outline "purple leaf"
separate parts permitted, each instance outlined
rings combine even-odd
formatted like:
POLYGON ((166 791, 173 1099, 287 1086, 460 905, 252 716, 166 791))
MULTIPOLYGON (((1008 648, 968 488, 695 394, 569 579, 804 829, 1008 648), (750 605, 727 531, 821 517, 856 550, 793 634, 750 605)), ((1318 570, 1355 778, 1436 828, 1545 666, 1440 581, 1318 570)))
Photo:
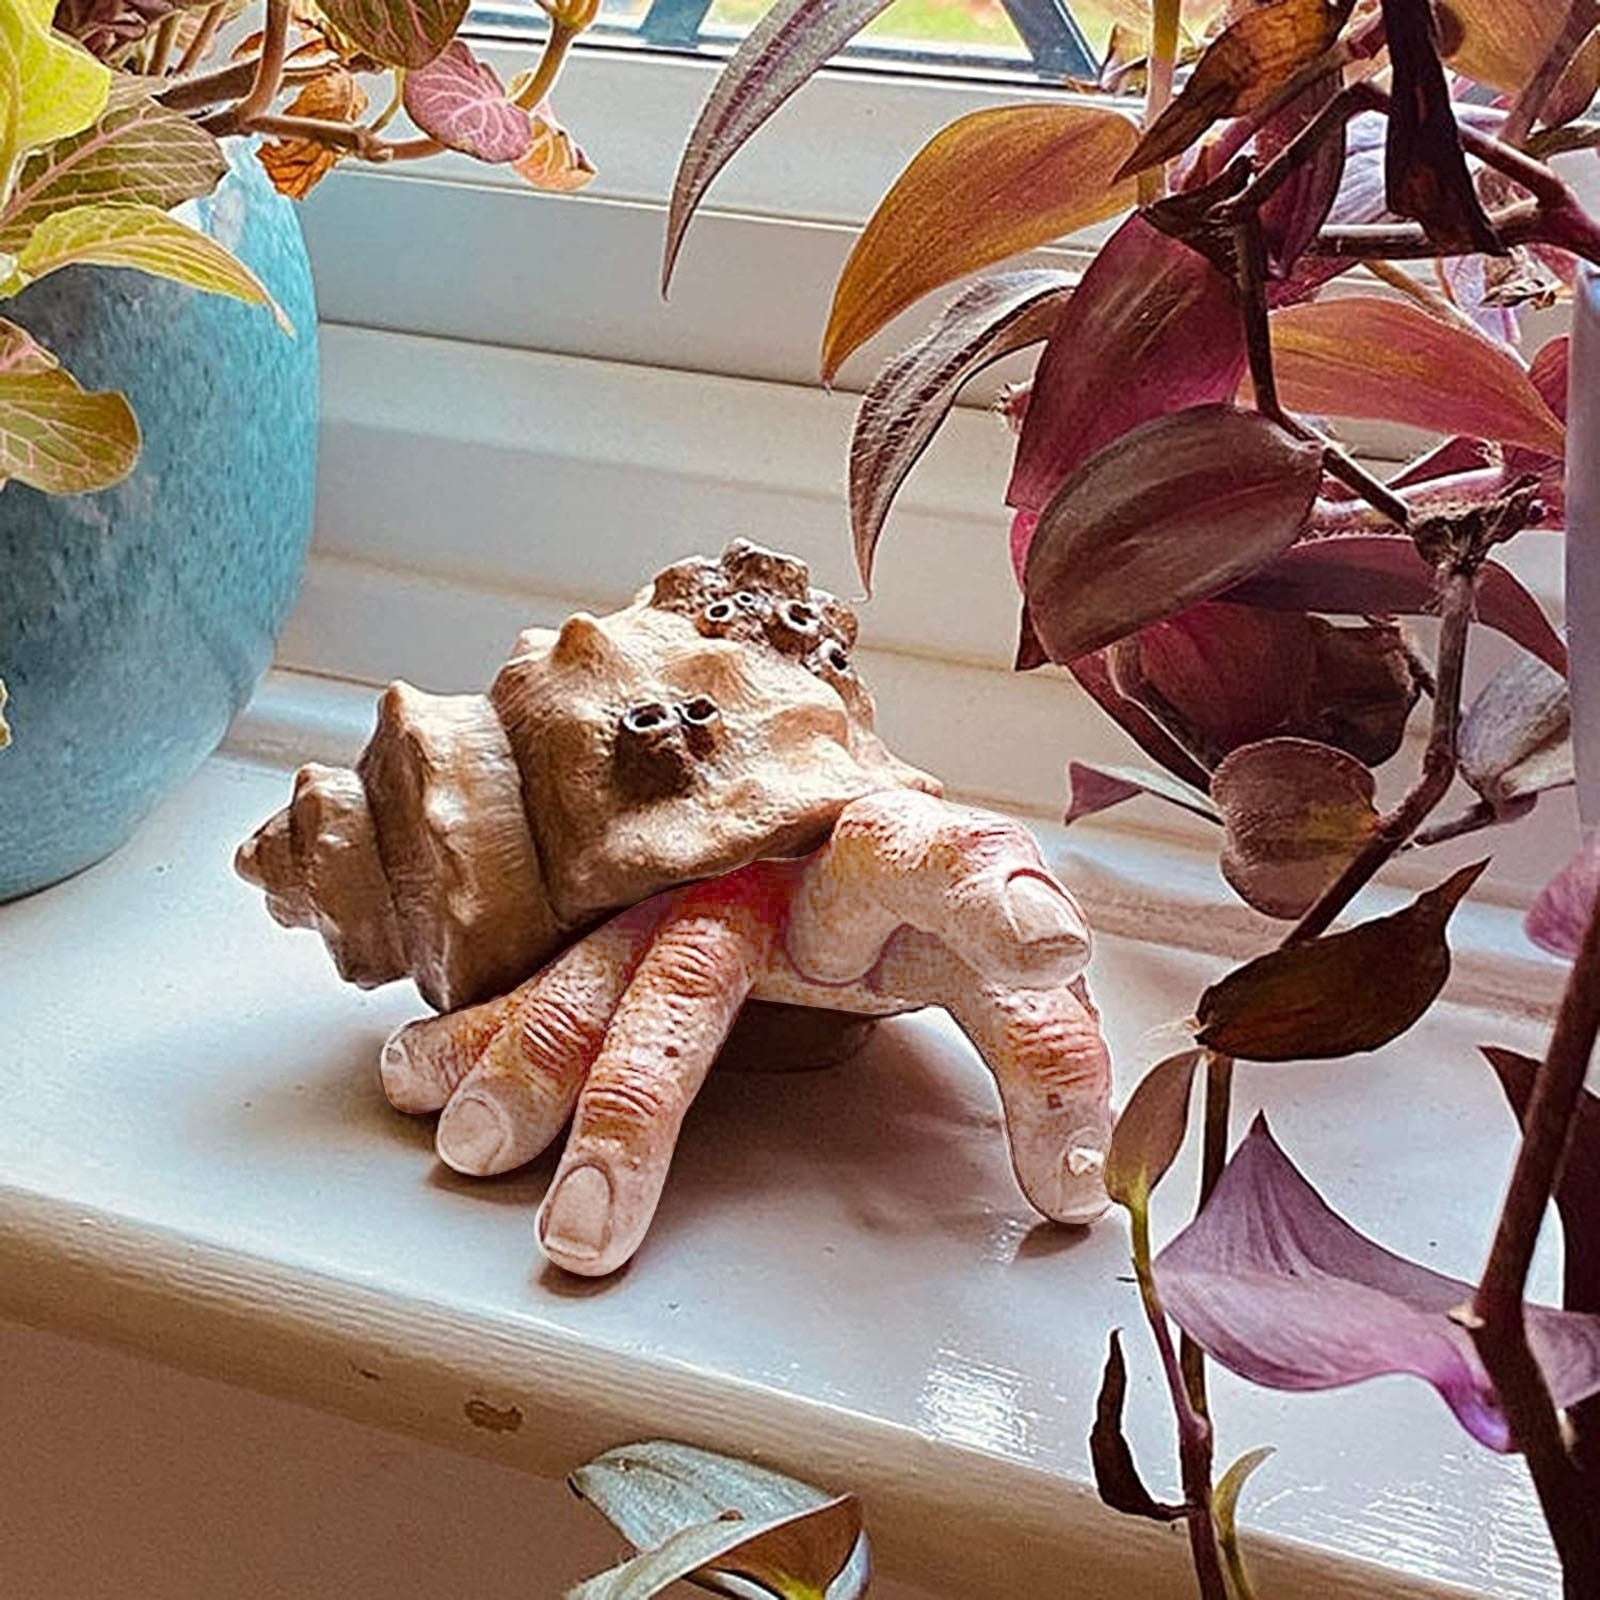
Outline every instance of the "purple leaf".
POLYGON ((1007 354, 1047 338, 1072 288, 1073 278, 1062 272, 1031 269, 980 280, 962 290, 923 339, 889 360, 867 390, 857 414, 850 455, 850 506, 856 557, 863 582, 870 592, 874 552, 890 507, 905 478, 947 416, 961 387, 978 371, 1007 354))
MULTIPOLYGON (((1188 785, 1203 791, 1209 781, 1207 771, 1142 707, 1122 693, 1112 680, 1108 650, 1083 654, 1069 664, 1069 669, 1084 691, 1160 766, 1188 785)), ((1019 643, 1018 666, 1024 670, 1048 660, 1036 638, 1024 607, 1022 637, 1019 643)))
MULTIPOLYGON (((1081 465, 1046 507, 1029 548, 1024 584, 1030 618, 1052 661, 1069 662, 1237 582, 1291 545, 1307 523, 1321 476, 1320 446, 1295 438, 1258 413, 1209 404, 1157 417, 1119 437, 1081 465)), ((1038 414, 1041 400, 1036 390, 1028 421, 1038 414)))
MULTIPOLYGON (((1326 220, 1339 193, 1346 160, 1346 141, 1338 137, 1324 140, 1314 153, 1261 208, 1260 219, 1273 274, 1281 278, 1288 275, 1326 220)), ((1341 89, 1343 75, 1337 70, 1320 77, 1265 125, 1257 135, 1257 161, 1264 165, 1292 141, 1341 89)))
POLYGON ((777 0, 742 41, 722 69, 684 147, 671 195, 662 277, 665 292, 690 221, 715 177, 744 143, 831 57, 887 7, 889 0, 777 0))
POLYGON ((1073 471, 1102 448, 1140 424, 1167 413, 1230 399, 1236 391, 1247 360, 1234 286, 1195 251, 1134 215, 1124 222, 1097 255, 1058 320, 1037 371, 1007 494, 1007 504, 1022 511, 1041 512, 1073 471))
POLYGON ((1588 920, 1600 895, 1600 833, 1595 833, 1541 893, 1527 916, 1525 928, 1530 939, 1542 949, 1569 960, 1576 960, 1588 920))
MULTIPOLYGON (((1155 1263, 1156 1285, 1169 1315, 1215 1359, 1247 1380, 1272 1389, 1310 1391, 1341 1387, 1381 1375, 1410 1374, 1431 1383, 1476 1440, 1503 1453, 1511 1448, 1508 1425, 1468 1334, 1450 1314, 1471 1300, 1473 1287, 1395 1255, 1352 1228, 1326 1204, 1277 1144, 1260 1116, 1228 1164, 1201 1215, 1164 1250, 1155 1263)), ((1557 1406, 1568 1407, 1600 1390, 1600 1317, 1533 1306, 1527 1312, 1528 1339, 1557 1406)))
POLYGON ((321 13, 355 45, 384 65, 414 70, 425 66, 442 51, 465 21, 469 0, 322 0, 321 13))
POLYGON ((423 132, 450 148, 492 164, 512 163, 527 153, 532 141, 532 124, 528 113, 509 99, 493 68, 477 60, 465 42, 454 39, 433 62, 406 75, 403 96, 406 112, 423 132))
POLYGON ((1127 1375, 1119 1331, 1113 1329, 1090 1437, 1090 1452, 1097 1490, 1103 1503, 1121 1513, 1150 1520, 1170 1522, 1184 1517, 1184 1507, 1157 1502, 1145 1487, 1121 1425, 1127 1386, 1127 1375))
MULTIPOLYGON (((1427 615, 1434 609, 1436 588, 1434 574, 1409 537, 1398 534, 1339 535, 1298 544, 1228 591, 1228 600, 1271 608, 1348 615, 1402 614, 1427 615)), ((1567 670, 1567 650, 1536 600, 1507 569, 1490 560, 1481 571, 1477 599, 1478 619, 1509 637, 1561 673, 1567 670)))

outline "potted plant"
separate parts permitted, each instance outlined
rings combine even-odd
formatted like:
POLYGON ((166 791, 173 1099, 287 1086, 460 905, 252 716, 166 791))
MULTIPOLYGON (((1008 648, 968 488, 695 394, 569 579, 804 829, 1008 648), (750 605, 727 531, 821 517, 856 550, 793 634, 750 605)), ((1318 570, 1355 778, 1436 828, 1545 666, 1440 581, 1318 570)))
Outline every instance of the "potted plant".
MULTIPOLYGON (((1558 158, 1599 147, 1600 5, 1594 0, 1119 0, 1106 81, 1143 80, 1144 104, 1063 96, 963 116, 919 152, 867 224, 840 278, 823 344, 823 376, 924 295, 963 282, 926 337, 886 365, 862 398, 850 458, 850 512, 864 581, 897 490, 969 378, 1007 353, 1042 346, 1032 380, 1003 406, 1018 433, 1006 499, 1022 607, 1017 666, 1062 666, 1143 751, 1147 767, 1072 769, 1069 821, 1147 793, 1200 814, 1218 829, 1222 872, 1244 901, 1284 925, 1280 939, 1197 997, 1173 997, 1197 1018, 1191 1047, 1148 1068, 1124 1111, 1108 1162, 1107 1188, 1131 1216, 1135 1272, 1178 1427, 1180 1496, 1161 1501, 1145 1487, 1120 1428, 1127 1369, 1113 1335, 1091 1447, 1103 1499, 1123 1512, 1184 1525, 1205 1600, 1252 1593, 1233 1521, 1241 1487, 1263 1452, 1214 1473, 1207 1359, 1280 1388, 1330 1387, 1389 1370, 1426 1376, 1480 1443, 1525 1455, 1572 1596, 1600 1594, 1600 1512, 1590 1464, 1600 1455, 1600 1262, 1590 1244, 1600 1203, 1600 1113, 1582 1083, 1600 1025, 1600 845, 1591 840, 1533 910, 1529 934, 1573 964, 1546 1059, 1484 1050, 1526 1131, 1481 1282, 1449 1281, 1362 1238, 1325 1206, 1261 1121, 1235 1145, 1229 1112, 1259 1062, 1322 1062, 1377 1048, 1415 1025, 1447 981, 1449 921, 1484 865, 1463 867, 1388 917, 1372 914, 1363 892, 1395 855, 1523 822, 1547 790, 1574 782, 1568 644, 1497 554, 1511 538, 1555 538, 1565 519, 1569 446, 1575 501, 1590 503, 1593 437, 1567 439, 1569 339, 1521 345, 1524 311, 1569 298, 1579 263, 1600 263, 1600 229, 1567 182, 1558 158), (1186 1137, 1195 1079, 1204 1081, 1203 1194, 1196 1219, 1157 1257, 1150 1247, 1150 1197, 1186 1137), (1385 480, 1357 459, 1334 430, 1344 418, 1417 425, 1441 440, 1385 480), (1566 1308, 1523 1307, 1532 1244, 1552 1196, 1566 1218, 1566 1308), (971 276, 1095 221, 1120 219, 1081 277, 1034 268, 971 276), (1512 659, 1470 700, 1464 686, 1469 645, 1487 628, 1513 641, 1512 659), (1397 804, 1379 805, 1376 771, 1409 766, 1397 804), (1436 647, 1424 653, 1405 619, 1436 619, 1436 647), (1404 740, 1426 701, 1419 761, 1404 740)), ((667 273, 694 211, 722 165, 885 1, 779 0, 726 66, 688 142, 671 204, 667 273)), ((1571 566, 1593 571, 1593 523, 1575 527, 1571 566)), ((1593 644, 1574 627, 1574 669, 1594 673, 1593 644)))
POLYGON ((292 204, 341 161, 397 162, 451 149, 515 169, 537 188, 580 188, 593 169, 549 111, 548 95, 572 41, 594 17, 594 0, 556 5, 538 67, 507 87, 455 36, 467 7, 335 2, 319 8, 265 0, 254 33, 236 5, 125 0, 0 0, 0 298, 0 543, 0 659, 17 746, 0 765, 0 900, 52 883, 111 851, 164 792, 209 753, 264 671, 297 589, 311 528, 317 411, 316 316, 309 265, 292 204), (414 131, 385 136, 403 108, 414 131))

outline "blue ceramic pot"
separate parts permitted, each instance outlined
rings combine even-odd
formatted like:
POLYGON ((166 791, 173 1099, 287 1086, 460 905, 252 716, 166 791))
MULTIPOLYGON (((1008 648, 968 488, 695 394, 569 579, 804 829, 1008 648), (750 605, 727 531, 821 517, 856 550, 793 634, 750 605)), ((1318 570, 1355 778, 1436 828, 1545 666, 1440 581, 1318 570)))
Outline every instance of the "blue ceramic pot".
POLYGON ((9 687, 13 745, 0 755, 0 901, 43 887, 96 862, 119 846, 150 809, 212 751, 265 670, 298 590, 311 529, 317 419, 316 313, 309 265, 294 205, 274 192, 249 150, 240 147, 215 194, 177 213, 231 248, 265 283, 295 327, 286 337, 267 311, 125 270, 64 268, 0 308, 52 349, 85 388, 123 390, 143 430, 143 453, 133 474, 110 491, 79 497, 48 497, 13 481, 0 492, 0 675, 9 687))

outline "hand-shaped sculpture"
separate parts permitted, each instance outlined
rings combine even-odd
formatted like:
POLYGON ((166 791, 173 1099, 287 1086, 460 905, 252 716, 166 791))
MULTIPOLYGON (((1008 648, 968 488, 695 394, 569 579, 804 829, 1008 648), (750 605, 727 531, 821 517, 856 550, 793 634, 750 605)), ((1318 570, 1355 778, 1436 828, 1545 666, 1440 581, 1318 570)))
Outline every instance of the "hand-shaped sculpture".
POLYGON ((1090 950, 1087 924, 1019 824, 939 800, 935 783, 892 758, 873 732, 872 702, 848 663, 855 619, 793 560, 738 543, 722 558, 670 567, 631 608, 601 621, 580 614, 555 634, 527 632, 488 697, 435 698, 394 685, 357 771, 303 768, 293 802, 241 849, 239 863, 280 921, 321 930, 344 976, 370 986, 410 972, 442 1016, 402 1028, 383 1049, 383 1085, 402 1111, 439 1111, 438 1154, 459 1172, 498 1174, 536 1157, 572 1118, 572 1132, 538 1223, 546 1255, 575 1273, 607 1274, 635 1253, 654 1213, 683 1115, 748 999, 869 1017, 943 1005, 978 1047, 1000 1088, 1017 1176, 1033 1205, 1057 1221, 1085 1222, 1105 1207, 1100 1171, 1110 1131, 1108 1058, 1079 976, 1090 950))

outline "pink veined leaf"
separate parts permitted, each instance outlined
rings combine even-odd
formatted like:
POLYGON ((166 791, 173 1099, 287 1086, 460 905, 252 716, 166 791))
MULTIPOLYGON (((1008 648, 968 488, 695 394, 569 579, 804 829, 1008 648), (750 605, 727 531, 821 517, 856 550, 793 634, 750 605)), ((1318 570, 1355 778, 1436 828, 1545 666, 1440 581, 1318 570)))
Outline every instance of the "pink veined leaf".
POLYGON ((777 0, 741 42, 722 70, 684 147, 671 195, 661 285, 665 292, 690 222, 715 177, 746 141, 831 57, 887 7, 889 0, 777 0))
POLYGON ((534 137, 529 114, 510 99, 493 69, 477 59, 464 41, 454 39, 432 63, 406 74, 403 96, 406 112, 423 132, 448 147, 492 164, 512 163, 526 154, 534 137))
POLYGON ((948 414, 962 386, 981 369, 1007 354, 1046 339, 1074 283, 1068 274, 1045 270, 1027 270, 981 279, 961 291, 925 337, 887 362, 863 397, 853 430, 850 460, 850 507, 856 558, 863 582, 870 592, 874 554, 887 514, 902 483, 948 414))
MULTIPOLYGON (((1227 1166, 1200 1216, 1171 1242, 1154 1263, 1157 1287, 1168 1313, 1208 1354, 1244 1379, 1270 1388, 1304 1392, 1342 1387, 1383 1375, 1409 1374, 1431 1383, 1472 1438, 1499 1452, 1512 1448, 1508 1424, 1467 1332, 1450 1313, 1471 1301, 1473 1286, 1400 1257, 1355 1230, 1328 1206, 1273 1139, 1264 1117, 1259 1117, 1227 1166)), ((1565 1409, 1600 1390, 1600 1317, 1532 1305, 1526 1310, 1529 1342, 1556 1404, 1565 1409)))
MULTIPOLYGON (((1345 615, 1430 614, 1436 600, 1433 571, 1407 535, 1352 534, 1313 540, 1291 548, 1227 591, 1228 600, 1271 608, 1345 615)), ((1490 560, 1481 571, 1477 598, 1478 620, 1506 635, 1560 673, 1567 672, 1567 649, 1534 597, 1509 570, 1490 560)))
POLYGON ((1559 456, 1564 448, 1564 430, 1510 348, 1436 317, 1410 303, 1363 295, 1288 306, 1271 315, 1272 343, 1280 398, 1289 408, 1321 415, 1378 419, 1521 445, 1559 456))
POLYGON ((1576 958, 1588 919, 1600 894, 1600 833, 1594 834, 1541 893, 1528 914, 1525 925, 1529 938, 1542 949, 1570 961, 1576 958))
POLYGON ((443 50, 465 21, 469 0, 323 0, 320 9, 337 30, 382 64, 414 70, 426 66, 443 50))
POLYGON ((1206 259, 1135 214, 1126 220, 1099 253, 1059 317, 1036 374, 1006 499, 1014 509, 1040 513, 1077 466, 1137 425, 1169 413, 1231 398, 1246 364, 1242 328, 1234 287, 1206 259))
POLYGON ((1079 466, 1046 507, 1029 549, 1023 585, 1030 619, 1051 660, 1066 663, 1226 588, 1288 547, 1306 525, 1321 476, 1321 446, 1296 439, 1260 414, 1212 404, 1159 416, 1120 436, 1079 466))

